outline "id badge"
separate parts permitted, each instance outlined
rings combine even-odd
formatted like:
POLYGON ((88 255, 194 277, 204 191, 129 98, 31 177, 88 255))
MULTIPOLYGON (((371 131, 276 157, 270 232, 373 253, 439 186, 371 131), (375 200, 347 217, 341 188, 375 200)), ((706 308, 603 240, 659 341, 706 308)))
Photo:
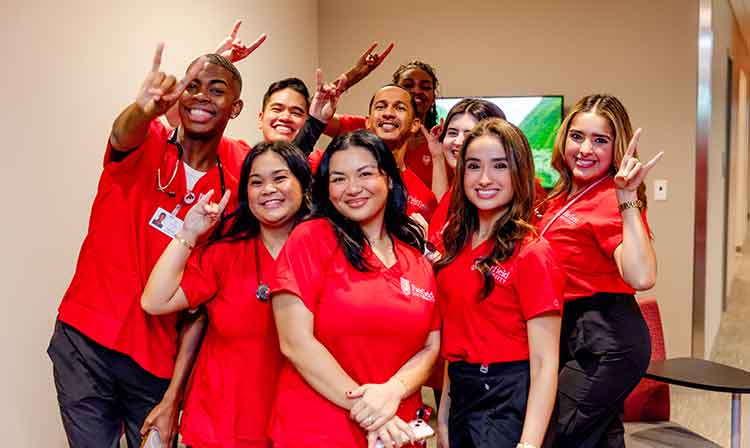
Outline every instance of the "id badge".
POLYGON ((173 238, 182 227, 183 221, 164 209, 160 207, 156 209, 154 214, 149 221, 149 225, 159 231, 171 238, 173 238))

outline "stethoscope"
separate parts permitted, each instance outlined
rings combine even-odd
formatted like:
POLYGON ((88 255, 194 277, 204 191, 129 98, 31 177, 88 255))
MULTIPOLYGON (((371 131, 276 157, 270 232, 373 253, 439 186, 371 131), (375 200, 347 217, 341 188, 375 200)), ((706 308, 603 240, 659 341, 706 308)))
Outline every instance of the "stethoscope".
MULTIPOLYGON (((167 144, 172 144, 176 146, 178 151, 178 156, 172 173, 166 184, 162 185, 161 178, 161 163, 157 170, 157 177, 156 190, 164 193, 173 199, 176 195, 176 191, 167 191, 167 190, 174 180, 179 169, 179 164, 181 163, 184 150, 181 144, 177 139, 178 131, 179 128, 175 128, 167 142, 167 144)), ((226 190, 225 179, 222 163, 217 152, 216 159, 220 182, 221 196, 222 198, 226 190)), ((192 191, 188 191, 183 199, 186 204, 192 204, 195 200, 195 195, 192 191)), ((166 154, 166 149, 162 154, 166 154)))

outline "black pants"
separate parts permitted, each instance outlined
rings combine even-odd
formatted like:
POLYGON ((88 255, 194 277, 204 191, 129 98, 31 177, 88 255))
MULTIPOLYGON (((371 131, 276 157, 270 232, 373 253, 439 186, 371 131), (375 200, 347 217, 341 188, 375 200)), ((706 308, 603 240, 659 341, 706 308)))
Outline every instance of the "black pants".
POLYGON ((461 362, 450 362, 448 369, 450 383, 449 442, 451 447, 464 448, 515 448, 521 437, 525 415, 530 382, 529 361, 490 364, 484 373, 480 365, 461 362))
POLYGON ((591 297, 583 298, 566 303, 563 311, 557 409, 552 421, 545 446, 576 448, 624 447, 624 431, 621 419, 624 400, 636 386, 645 373, 651 356, 650 334, 633 295, 601 293, 591 297))
POLYGON ((146 371, 127 356, 101 346, 63 322, 57 321, 48 350, 53 366, 54 377, 63 424, 71 448, 105 448, 118 447, 123 426, 129 448, 137 448, 140 443, 140 429, 146 416, 160 401, 169 384, 168 380, 159 378, 146 371))

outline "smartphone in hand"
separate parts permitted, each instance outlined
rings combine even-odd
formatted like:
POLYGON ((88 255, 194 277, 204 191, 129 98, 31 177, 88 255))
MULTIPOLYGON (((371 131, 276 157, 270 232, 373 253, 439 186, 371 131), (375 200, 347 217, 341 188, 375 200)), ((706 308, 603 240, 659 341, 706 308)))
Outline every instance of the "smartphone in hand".
POLYGON ((164 448, 164 445, 162 443, 159 430, 156 428, 151 428, 143 438, 142 437, 141 448, 164 448))
MULTIPOLYGON (((418 441, 421 442, 435 436, 435 431, 429 425, 427 422, 421 419, 415 419, 408 423, 412 429, 416 436, 418 441)), ((383 442, 379 439, 375 443, 375 448, 385 448, 383 442)))

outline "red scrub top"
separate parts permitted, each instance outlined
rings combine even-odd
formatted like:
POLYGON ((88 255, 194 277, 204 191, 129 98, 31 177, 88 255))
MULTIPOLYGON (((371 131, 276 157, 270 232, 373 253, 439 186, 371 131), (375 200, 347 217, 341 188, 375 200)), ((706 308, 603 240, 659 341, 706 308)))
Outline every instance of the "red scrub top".
MULTIPOLYGON (((425 185, 431 186, 432 174, 432 159, 428 144, 426 140, 419 138, 418 143, 413 143, 416 139, 410 139, 408 148, 405 157, 405 163, 425 185)), ((356 130, 366 128, 366 117, 360 116, 342 114, 338 116, 339 120, 339 131, 341 134, 355 131, 356 130)))
POLYGON ((181 286, 192 309, 206 303, 209 324, 194 367, 184 406, 181 430, 185 445, 206 448, 254 448, 270 446, 266 431, 279 373, 283 362, 270 302, 262 302, 255 297, 256 289, 261 281, 268 281, 274 273, 275 261, 262 243, 257 239, 234 242, 219 242, 197 251, 190 258, 183 275, 181 286), (257 278, 256 247, 260 268, 260 280, 257 278))
POLYGON ((453 191, 453 187, 450 187, 448 191, 443 195, 434 211, 432 218, 429 222, 428 235, 428 240, 437 247, 442 247, 442 233, 448 221, 449 207, 453 191))
POLYGON ((406 188, 408 195, 407 216, 413 213, 420 213, 427 222, 431 221, 434 211, 437 206, 437 200, 434 194, 420 179, 409 167, 401 172, 402 179, 406 188))
MULTIPOLYGON (((167 142, 171 132, 157 119, 151 122, 145 142, 119 162, 112 160, 112 148, 107 144, 103 170, 93 204, 87 234, 81 248, 75 273, 59 307, 59 319, 75 328, 99 344, 131 357, 144 369, 161 378, 171 378, 176 352, 176 318, 174 314, 165 316, 149 316, 141 309, 140 298, 150 272, 171 238, 149 224, 159 206, 170 213, 181 204, 177 217, 182 219, 200 194, 214 188, 216 197, 220 197, 221 186, 218 165, 211 168, 194 186, 195 200, 190 204, 183 202, 187 191, 183 164, 177 161, 177 146, 167 142), (166 184, 177 169, 174 179, 164 192, 157 190, 157 168, 161 168, 161 185, 166 184)), ((226 188, 236 194, 240 167, 249 148, 245 143, 223 138, 218 147, 226 188)))
MULTIPOLYGON (((555 220, 543 236, 550 244, 568 277, 564 295, 565 301, 591 296, 599 292, 634 294, 635 290, 622 279, 614 259, 614 251, 622 242, 622 219, 619 211, 613 178, 609 177, 582 196, 563 214, 555 220)), ((567 201, 564 195, 549 201, 544 215, 536 225, 539 231, 545 228, 550 221, 565 205, 567 201)), ((648 232, 648 225, 644 209, 642 216, 648 232)))
POLYGON ((494 265, 490 270, 495 284, 489 296, 482 298, 483 276, 474 266, 476 260, 490 254, 493 242, 489 239, 473 249, 468 244, 453 262, 438 272, 437 278, 441 313, 443 321, 442 354, 448 361, 463 361, 482 364, 527 360, 529 356, 527 321, 543 313, 551 312, 560 313, 565 276, 557 262, 550 246, 543 238, 527 238, 507 261, 494 265))
POLYGON ((315 175, 319 166, 325 151, 323 148, 315 148, 308 156, 308 163, 311 169, 312 174, 315 175))
MULTIPOLYGON (((359 272, 350 265, 338 243, 331 224, 322 218, 299 224, 292 233, 277 260, 277 275, 269 284, 273 292, 289 292, 299 297, 314 316, 314 336, 328 350, 344 370, 358 384, 386 382, 423 347, 430 332, 439 329, 439 314, 436 307, 436 288, 432 267, 419 251, 394 238, 394 246, 397 262, 387 269, 367 246, 364 258, 373 266, 371 272, 359 272)), ((349 416, 349 412, 324 398, 307 383, 290 362, 286 362, 282 370, 269 431, 275 447, 316 447, 337 448, 366 447, 366 433, 349 416)), ((408 422, 416 417, 416 410, 423 404, 418 392, 402 400, 397 416, 408 422)))

